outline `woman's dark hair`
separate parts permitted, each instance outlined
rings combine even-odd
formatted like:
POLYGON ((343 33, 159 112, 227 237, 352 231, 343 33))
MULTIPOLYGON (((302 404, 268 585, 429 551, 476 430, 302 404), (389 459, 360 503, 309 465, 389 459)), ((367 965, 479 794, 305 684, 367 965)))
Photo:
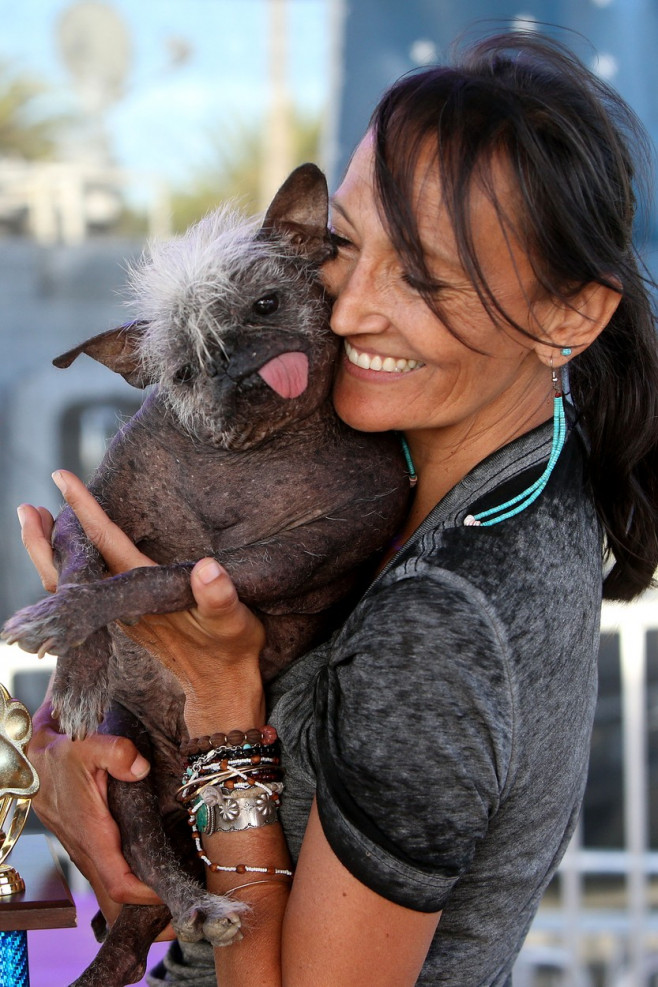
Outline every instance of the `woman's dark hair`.
POLYGON ((371 119, 375 148, 375 181, 382 217, 407 270, 421 286, 428 305, 440 315, 440 303, 420 245, 413 193, 414 181, 421 156, 434 146, 443 203, 450 214, 462 264, 492 319, 530 334, 507 315, 487 283, 480 266, 469 217, 469 195, 475 179, 488 192, 501 220, 526 249, 540 290, 568 304, 585 285, 595 282, 621 292, 622 298, 610 322, 593 344, 569 362, 570 393, 589 447, 589 473, 595 504, 606 535, 606 553, 613 563, 604 582, 604 597, 628 601, 650 585, 658 563, 658 348, 649 281, 634 249, 632 235, 641 176, 649 174, 650 150, 642 126, 623 100, 560 43, 535 35, 516 33, 484 39, 464 53, 456 65, 426 69, 402 78, 383 96, 371 119), (510 216, 508 204, 496 199, 491 164, 501 157, 509 163, 519 191, 510 216))

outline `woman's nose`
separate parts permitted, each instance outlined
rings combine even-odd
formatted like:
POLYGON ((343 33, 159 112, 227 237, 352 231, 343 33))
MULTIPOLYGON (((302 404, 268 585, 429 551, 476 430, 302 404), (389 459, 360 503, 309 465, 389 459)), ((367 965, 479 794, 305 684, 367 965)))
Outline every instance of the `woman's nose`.
POLYGON ((333 271, 329 272, 328 285, 335 298, 331 319, 331 328, 337 335, 348 336, 364 332, 381 332, 388 324, 388 318, 383 310, 381 294, 377 290, 375 272, 362 258, 351 264, 342 266, 340 261, 333 262, 336 266, 333 271))

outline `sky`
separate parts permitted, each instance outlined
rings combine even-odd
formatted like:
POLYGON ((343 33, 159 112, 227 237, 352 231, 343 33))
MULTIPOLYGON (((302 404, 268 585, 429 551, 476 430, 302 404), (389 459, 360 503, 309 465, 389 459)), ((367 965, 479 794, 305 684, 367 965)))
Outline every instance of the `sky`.
MULTIPOLYGON (((0 0, 0 58, 18 69, 31 72, 53 88, 46 105, 64 110, 77 107, 78 96, 59 50, 58 35, 64 14, 70 24, 71 8, 111 7, 124 27, 116 33, 107 23, 94 58, 95 65, 116 62, 122 50, 128 57, 124 96, 107 107, 104 116, 116 162, 122 166, 160 172, 175 184, 184 183, 186 173, 209 154, 209 135, 262 117, 267 98, 269 14, 267 0, 91 0, 0 0), (188 51, 187 59, 177 64, 171 52, 188 51)), ((296 104, 306 112, 321 112, 326 100, 329 50, 328 0, 287 0, 289 84, 296 104)))

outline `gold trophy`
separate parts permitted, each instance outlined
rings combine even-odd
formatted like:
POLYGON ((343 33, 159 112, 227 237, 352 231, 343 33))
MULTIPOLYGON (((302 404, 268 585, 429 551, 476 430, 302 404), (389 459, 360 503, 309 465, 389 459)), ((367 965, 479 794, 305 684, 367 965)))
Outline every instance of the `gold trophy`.
POLYGON ((39 790, 39 781, 36 772, 26 756, 25 748, 32 735, 32 724, 30 714, 24 705, 10 696, 6 688, 0 683, 0 896, 8 896, 25 889, 24 882, 16 870, 4 862, 21 833, 29 811, 31 799, 39 790))

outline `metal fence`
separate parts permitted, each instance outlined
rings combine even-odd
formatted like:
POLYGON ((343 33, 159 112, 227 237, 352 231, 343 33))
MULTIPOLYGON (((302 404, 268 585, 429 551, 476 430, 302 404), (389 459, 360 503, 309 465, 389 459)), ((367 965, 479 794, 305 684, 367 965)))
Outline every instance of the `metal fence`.
POLYGON ((656 888, 658 873, 658 852, 651 849, 649 819, 650 794, 649 719, 651 711, 648 669, 649 643, 658 626, 658 608, 655 595, 650 594, 635 604, 603 606, 601 634, 617 636, 621 709, 621 759, 623 802, 623 843, 619 848, 597 849, 586 846, 580 826, 562 862, 557 879, 539 911, 515 969, 514 987, 534 987, 545 984, 577 987, 651 987, 658 982, 658 914, 656 888))

